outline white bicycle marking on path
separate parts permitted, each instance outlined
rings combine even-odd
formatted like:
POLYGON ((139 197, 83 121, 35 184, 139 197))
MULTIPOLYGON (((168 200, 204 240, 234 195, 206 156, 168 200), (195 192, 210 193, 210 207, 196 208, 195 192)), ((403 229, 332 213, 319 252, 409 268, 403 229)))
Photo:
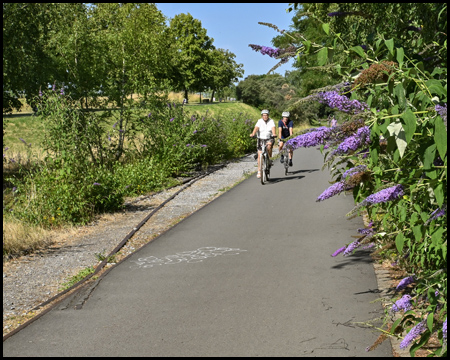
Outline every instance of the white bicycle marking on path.
POLYGON ((150 268, 156 265, 176 264, 184 262, 191 263, 201 262, 205 259, 222 255, 238 255, 240 252, 247 251, 242 249, 237 248, 221 247, 202 247, 192 251, 187 251, 179 252, 174 255, 168 255, 163 258, 158 258, 154 256, 144 257, 146 258, 140 258, 137 260, 130 260, 137 265, 133 265, 129 268, 150 268))

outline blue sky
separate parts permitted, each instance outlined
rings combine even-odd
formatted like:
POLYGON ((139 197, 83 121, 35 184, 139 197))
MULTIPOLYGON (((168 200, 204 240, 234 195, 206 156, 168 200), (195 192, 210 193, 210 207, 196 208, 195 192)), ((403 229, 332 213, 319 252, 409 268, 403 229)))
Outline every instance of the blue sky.
MULTIPOLYGON (((203 28, 207 29, 207 35, 214 39, 213 45, 217 48, 227 49, 236 55, 235 62, 243 64, 244 76, 241 80, 250 75, 258 75, 265 74, 276 64, 277 60, 254 51, 247 45, 252 44, 272 47, 271 39, 279 34, 276 30, 257 23, 262 22, 274 24, 280 29, 288 29, 292 19, 293 13, 285 13, 289 3, 156 3, 157 8, 167 17, 172 18, 179 13, 189 13, 196 19, 200 20, 203 28)), ((293 71, 291 60, 274 71, 284 76, 286 70, 293 71)))

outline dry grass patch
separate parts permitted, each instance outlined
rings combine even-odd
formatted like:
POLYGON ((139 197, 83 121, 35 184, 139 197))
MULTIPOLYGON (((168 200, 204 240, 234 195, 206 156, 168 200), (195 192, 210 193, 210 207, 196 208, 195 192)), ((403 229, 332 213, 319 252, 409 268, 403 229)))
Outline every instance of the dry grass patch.
POLYGON ((13 257, 15 257, 32 252, 50 245, 53 241, 53 237, 51 231, 50 231, 38 226, 30 225, 13 218, 5 219, 4 217, 3 228, 3 260, 13 257))

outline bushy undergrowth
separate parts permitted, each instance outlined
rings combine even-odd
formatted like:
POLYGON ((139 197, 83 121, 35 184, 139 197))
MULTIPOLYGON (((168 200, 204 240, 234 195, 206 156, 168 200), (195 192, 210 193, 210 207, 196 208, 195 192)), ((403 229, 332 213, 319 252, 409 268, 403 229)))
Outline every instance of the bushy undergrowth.
MULTIPOLYGON (((129 99, 123 108, 114 111, 90 112, 85 111, 67 95, 54 89, 39 95, 39 114, 44 125, 44 136, 43 146, 47 157, 37 165, 20 168, 21 176, 12 176, 6 179, 15 189, 14 198, 5 205, 8 215, 28 222, 50 227, 68 224, 86 224, 98 213, 114 211, 122 206, 124 197, 151 192, 177 183, 175 178, 224 160, 241 156, 254 149, 254 142, 248 136, 256 120, 247 119, 245 113, 233 116, 212 117, 207 114, 189 113, 186 107, 157 97, 141 102, 129 99)), ((4 163, 9 161, 4 155, 4 163)))

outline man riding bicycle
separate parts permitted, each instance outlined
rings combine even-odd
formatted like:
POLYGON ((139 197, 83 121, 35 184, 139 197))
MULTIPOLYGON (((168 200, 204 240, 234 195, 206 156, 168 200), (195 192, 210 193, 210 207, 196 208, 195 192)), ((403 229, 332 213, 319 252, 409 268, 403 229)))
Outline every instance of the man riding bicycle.
MULTIPOLYGON (((269 158, 273 157, 272 156, 272 148, 274 143, 275 131, 275 124, 273 120, 269 116, 269 110, 262 110, 261 113, 262 117, 258 120, 252 133, 249 137, 254 137, 257 132, 258 134, 258 141, 257 145, 258 155, 258 169, 257 178, 261 177, 260 159, 260 155, 262 151, 262 142, 265 142, 267 147, 269 158)), ((270 161, 271 166, 273 161, 270 161)))
MULTIPOLYGON (((283 148, 284 144, 284 139, 287 138, 293 134, 293 122, 290 118, 290 113, 288 112, 283 112, 282 115, 282 120, 279 121, 278 126, 279 132, 278 136, 279 140, 278 144, 279 146, 279 151, 280 153, 283 148)), ((292 161, 293 155, 293 150, 289 148, 289 166, 292 167, 293 165, 292 161)), ((282 153, 280 160, 282 164, 285 160, 288 161, 288 159, 284 159, 284 155, 282 153)))

